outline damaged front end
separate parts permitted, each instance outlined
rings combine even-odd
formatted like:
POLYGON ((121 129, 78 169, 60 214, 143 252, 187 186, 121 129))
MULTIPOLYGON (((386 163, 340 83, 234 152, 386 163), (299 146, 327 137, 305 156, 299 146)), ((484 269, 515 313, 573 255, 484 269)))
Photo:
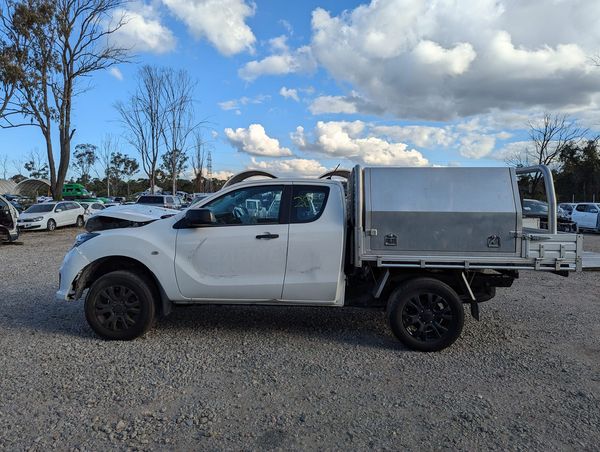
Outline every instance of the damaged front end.
POLYGON ((124 228, 141 227, 157 220, 167 218, 176 215, 179 211, 171 209, 150 206, 138 205, 126 205, 122 206, 114 206, 94 215, 87 220, 85 228, 90 233, 106 230, 124 228))

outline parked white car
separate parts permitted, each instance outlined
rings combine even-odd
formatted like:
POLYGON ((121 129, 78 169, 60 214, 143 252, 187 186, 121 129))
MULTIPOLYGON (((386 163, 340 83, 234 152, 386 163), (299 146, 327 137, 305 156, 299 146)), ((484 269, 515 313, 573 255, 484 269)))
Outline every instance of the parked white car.
POLYGON ((91 216, 105 209, 107 206, 99 202, 90 202, 80 201, 78 202, 85 210, 85 216, 86 218, 91 216))
POLYGON ((596 203, 578 203, 573 210, 571 216, 571 220, 576 223, 580 230, 592 230, 600 233, 600 204, 596 203))
POLYGON ((83 227, 85 220, 85 209, 78 203, 71 201, 42 203, 33 205, 24 211, 18 218, 18 227, 24 230, 42 230, 46 229, 52 231, 61 226, 77 225, 79 227, 83 227))

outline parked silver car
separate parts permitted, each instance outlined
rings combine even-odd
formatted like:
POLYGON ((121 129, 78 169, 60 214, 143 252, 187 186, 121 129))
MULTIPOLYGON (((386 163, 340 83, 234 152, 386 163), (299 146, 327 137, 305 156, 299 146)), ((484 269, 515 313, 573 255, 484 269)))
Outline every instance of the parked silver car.
POLYGON ((136 203, 158 207, 173 209, 177 209, 178 210, 182 208, 182 202, 178 196, 168 195, 146 194, 148 195, 142 195, 137 199, 136 203))

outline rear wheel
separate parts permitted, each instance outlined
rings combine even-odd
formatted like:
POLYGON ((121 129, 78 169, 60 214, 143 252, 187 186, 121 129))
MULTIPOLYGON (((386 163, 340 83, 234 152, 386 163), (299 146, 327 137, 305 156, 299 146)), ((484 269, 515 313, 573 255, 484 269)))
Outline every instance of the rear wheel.
POLYGON ((76 226, 79 228, 83 227, 85 222, 83 216, 79 216, 77 217, 76 226))
POLYGON ((56 224, 55 220, 51 219, 49 219, 47 223, 47 230, 50 231, 54 231, 56 228, 56 224))
POLYGON ((101 277, 91 286, 85 301, 85 314, 89 325, 100 337, 110 340, 130 340, 141 336, 149 329, 153 322, 155 314, 155 307, 154 292, 150 283, 144 278, 135 273, 127 271, 115 271, 101 277))
POLYGON ((461 334, 464 322, 464 312, 461 300, 454 290, 446 284, 436 279, 430 278, 419 278, 407 282, 398 287, 391 295, 388 303, 387 314, 391 329, 396 337, 404 344, 412 349, 429 352, 441 350, 451 345, 461 334))

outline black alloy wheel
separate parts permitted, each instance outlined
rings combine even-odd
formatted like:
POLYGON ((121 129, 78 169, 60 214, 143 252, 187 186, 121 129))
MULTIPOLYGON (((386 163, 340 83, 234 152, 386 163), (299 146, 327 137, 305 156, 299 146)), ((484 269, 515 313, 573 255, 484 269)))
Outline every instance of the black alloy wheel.
POLYGON ((144 334, 151 327, 155 314, 155 308, 154 291, 151 283, 136 273, 125 271, 116 271, 107 274, 98 279, 89 290, 85 303, 85 312, 88 323, 95 332, 104 339, 115 340, 131 340, 144 334))
POLYGON ((404 283, 393 292, 388 303, 388 319, 392 330, 398 339, 410 348, 421 351, 438 351, 451 345, 461 334, 464 322, 464 312, 461 300, 453 289, 441 281, 431 278, 419 278, 404 283))

